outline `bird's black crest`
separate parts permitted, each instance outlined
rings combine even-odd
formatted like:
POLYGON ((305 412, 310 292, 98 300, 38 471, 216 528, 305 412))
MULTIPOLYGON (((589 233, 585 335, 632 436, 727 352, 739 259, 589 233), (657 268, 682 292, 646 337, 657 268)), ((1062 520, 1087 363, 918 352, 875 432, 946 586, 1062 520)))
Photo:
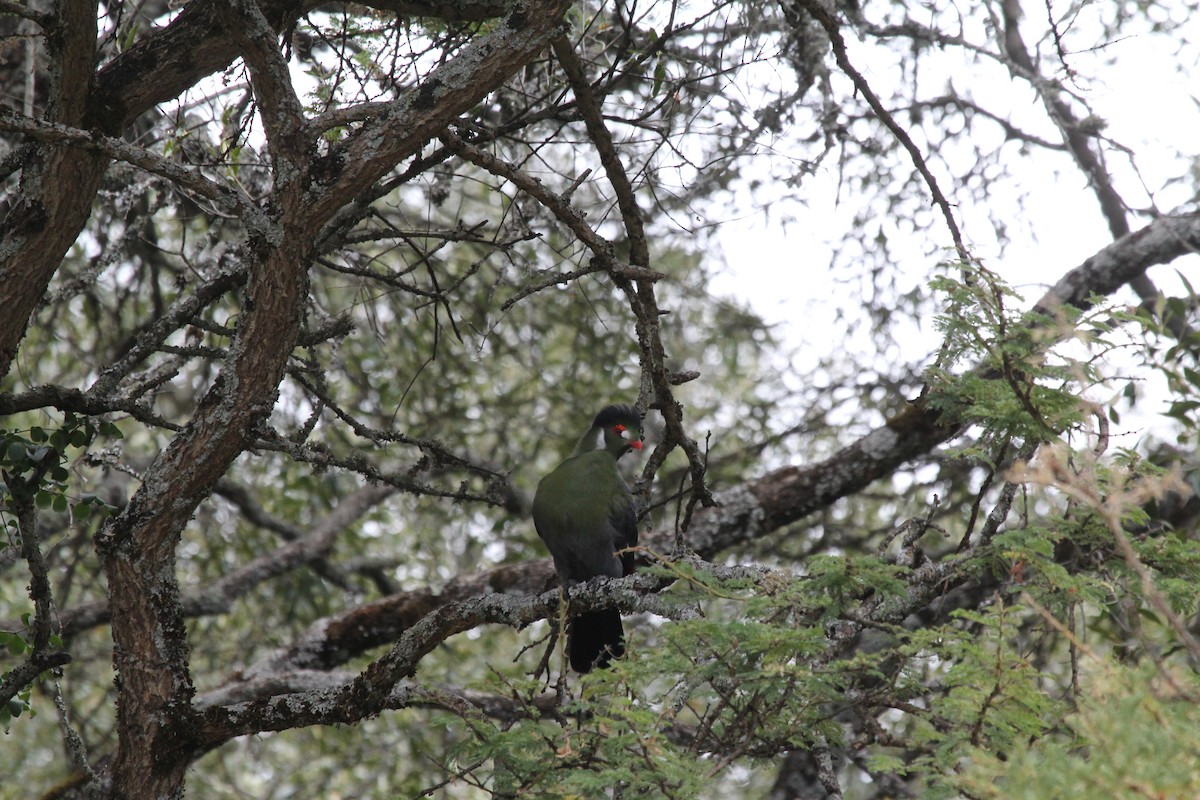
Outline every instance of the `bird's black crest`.
POLYGON ((627 404, 614 404, 606 407, 597 414, 593 422, 593 427, 607 427, 620 423, 635 423, 640 426, 644 417, 643 413, 632 406, 627 404))

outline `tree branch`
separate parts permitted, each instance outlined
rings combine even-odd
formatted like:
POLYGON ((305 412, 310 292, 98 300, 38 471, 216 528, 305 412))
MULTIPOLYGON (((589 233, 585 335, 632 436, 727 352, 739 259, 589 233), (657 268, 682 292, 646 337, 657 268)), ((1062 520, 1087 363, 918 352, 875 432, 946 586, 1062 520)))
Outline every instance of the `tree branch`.
MULTIPOLYGON (((557 614, 562 596, 557 589, 528 597, 493 593, 439 606, 406 629, 388 653, 374 661, 351 681, 335 688, 260 698, 231 707, 210 706, 203 712, 196 738, 200 753, 238 736, 265 731, 277 731, 312 725, 349 724, 371 717, 390 707, 390 697, 400 682, 414 675, 422 658, 451 636, 485 624, 502 624, 519 629, 557 614)), ((620 579, 607 579, 572 588, 571 607, 586 610, 616 607, 629 614, 640 610, 647 601, 660 613, 666 609, 652 599, 644 600, 644 595, 658 590, 675 579, 658 575, 642 574, 620 579)))
MULTIPOLYGON (((61 257, 76 239, 90 212, 90 205, 104 172, 103 158, 68 146, 54 145, 27 149, 23 153, 21 191, 0 222, 0 294, 7 306, 0 318, 0 379, 8 373, 31 316, 60 263, 61 257)), ((90 95, 97 34, 96 1, 81 0, 65 5, 57 16, 43 20, 48 61, 57 67, 50 72, 49 101, 50 122, 76 128, 88 128, 90 95)))
POLYGON ((430 139, 438 135, 457 117, 475 105, 549 44, 556 32, 567 6, 566 0, 518 0, 507 18, 485 35, 471 42, 452 58, 435 69, 416 87, 400 96, 375 118, 353 132, 342 142, 333 147, 323 161, 329 168, 323 172, 336 176, 325 186, 315 191, 311 199, 312 213, 319 216, 330 216, 337 208, 360 194, 403 159, 414 154, 430 139))
POLYGON ((257 0, 238 0, 218 9, 217 14, 237 44, 243 59, 250 71, 255 95, 266 132, 267 143, 273 164, 272 172, 277 186, 280 181, 301 181, 306 177, 303 173, 315 147, 315 136, 304 128, 306 121, 302 105, 294 90, 290 71, 277 42, 277 31, 269 24, 257 0))
POLYGON ((68 144, 85 151, 105 156, 105 158, 130 164, 165 179, 190 194, 215 202, 232 217, 261 215, 259 209, 245 194, 237 189, 208 179, 196 169, 191 169, 178 162, 94 130, 85 130, 61 124, 17 115, 0 106, 0 130, 20 134, 31 140, 48 144, 68 144))
POLYGON ((32 635, 29 653, 22 664, 5 674, 0 684, 0 704, 6 703, 44 671, 71 662, 71 655, 51 646, 53 618, 53 600, 48 571, 40 546, 36 522, 35 496, 46 472, 52 464, 48 457, 41 466, 25 477, 4 473, 3 478, 9 494, 9 501, 16 518, 21 553, 28 566, 30 579, 28 592, 34 606, 30 627, 32 635))

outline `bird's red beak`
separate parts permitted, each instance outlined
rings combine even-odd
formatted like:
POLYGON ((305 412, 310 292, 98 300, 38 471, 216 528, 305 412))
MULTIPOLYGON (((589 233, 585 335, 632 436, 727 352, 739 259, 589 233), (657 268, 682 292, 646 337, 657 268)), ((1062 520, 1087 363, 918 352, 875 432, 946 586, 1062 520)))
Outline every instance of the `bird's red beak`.
POLYGON ((634 449, 639 451, 643 449, 644 443, 638 439, 634 441, 630 442, 630 446, 634 449))

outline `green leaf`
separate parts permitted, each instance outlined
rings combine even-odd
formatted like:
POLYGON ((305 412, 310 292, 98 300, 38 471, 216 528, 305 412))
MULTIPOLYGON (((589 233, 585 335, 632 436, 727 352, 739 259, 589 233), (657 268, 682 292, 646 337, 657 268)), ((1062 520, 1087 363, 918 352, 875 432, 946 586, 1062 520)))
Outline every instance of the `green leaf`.
POLYGON ((10 654, 18 657, 27 651, 28 645, 22 637, 14 633, 0 633, 0 642, 2 642, 10 654))
POLYGON ((660 57, 656 62, 653 76, 652 95, 656 96, 660 93, 666 74, 666 68, 665 59, 660 57))
POLYGON ((90 443, 91 437, 90 426, 86 428, 76 428, 70 432, 70 445, 81 448, 85 447, 90 443))

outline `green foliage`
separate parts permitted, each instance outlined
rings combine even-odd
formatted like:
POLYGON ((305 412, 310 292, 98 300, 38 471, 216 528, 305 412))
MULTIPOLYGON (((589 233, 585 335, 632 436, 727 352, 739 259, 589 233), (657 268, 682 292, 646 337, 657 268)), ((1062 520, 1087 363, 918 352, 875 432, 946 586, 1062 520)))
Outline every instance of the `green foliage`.
POLYGON ((900 596, 908 587, 902 576, 903 570, 894 564, 890 564, 876 556, 815 556, 806 562, 805 567, 813 582, 812 586, 824 601, 824 617, 840 617, 851 605, 872 594, 886 603, 887 598, 900 596))
MULTIPOLYGON (((489 791, 497 794, 532 798, 599 797, 615 786, 643 798, 668 798, 697 796, 707 780, 703 772, 697 770, 692 756, 670 743, 668 722, 662 713, 627 696, 611 695, 601 704, 589 702, 564 709, 564 716, 558 721, 524 721, 506 727, 477 724, 451 754, 456 765, 474 765, 486 760, 490 765, 485 774, 489 791)), ((456 728, 461 726, 446 720, 456 728)))
POLYGON ((1087 692, 1081 694, 1074 709, 1051 735, 1020 739, 1001 751, 978 747, 970 750, 971 766, 965 770, 958 786, 972 797, 1011 800, 1048 800, 1066 797, 1156 798, 1182 800, 1193 797, 1200 782, 1200 752, 1197 748, 1197 732, 1200 728, 1200 683, 1193 672, 1161 670, 1153 665, 1129 666, 1089 659, 1085 667, 1087 692))
MULTIPOLYGON (((1021 312, 1017 307, 1021 299, 998 275, 980 266, 961 266, 960 277, 940 276, 931 281, 931 287, 945 298, 935 322, 944 339, 936 362, 927 372, 930 389, 927 402, 954 420, 981 425, 985 446, 1013 438, 1035 441, 1054 437, 1080 422, 1087 412, 1081 400, 1081 390, 1099 379, 1094 362, 1065 355, 1061 348, 1047 352, 1050 345, 1071 335, 1086 320, 1071 308, 1058 309, 1054 317, 1042 312, 1021 312)), ((1093 347, 1106 347, 1102 332, 1093 326, 1093 347)))
MULTIPOLYGON (((28 712, 28 717, 36 716, 36 712, 33 708, 31 703, 32 687, 27 687, 19 691, 16 695, 0 706, 0 725, 7 736, 11 731, 13 720, 28 712)), ((0 633, 0 645, 8 639, 9 651, 13 653, 12 642, 13 635, 0 633)), ((0 680, 8 679, 10 673, 6 672, 0 675, 0 680)))
MULTIPOLYGON (((74 519, 86 519, 93 513, 107 514, 113 509, 93 493, 85 491, 74 497, 69 491, 68 451, 86 451, 97 437, 120 438, 120 429, 111 422, 95 420, 67 412, 59 426, 49 432, 42 426, 32 426, 26 429, 0 429, 0 471, 5 491, 0 511, 17 512, 19 504, 32 502, 37 508, 61 513, 70 512, 74 519)), ((0 514, 15 535, 17 521, 0 514)))
MULTIPOLYGON (((1142 357, 1146 363, 1154 366, 1165 378, 1170 395, 1165 415, 1178 423, 1177 443, 1182 446, 1194 444, 1200 431, 1200 401, 1193 399, 1200 394, 1200 373, 1194 355, 1200 348, 1200 335, 1194 327, 1180 326, 1190 318, 1198 300, 1198 296, 1187 275, 1177 270, 1176 276, 1185 288, 1185 293, 1172 297, 1161 296, 1152 312, 1140 308, 1136 316, 1144 338, 1145 349, 1142 357)), ((1138 386, 1131 381, 1126 388, 1126 396, 1132 400, 1140 395, 1138 386)))
POLYGON ((732 751, 767 755, 780 749, 809 747, 819 735, 840 741, 841 729, 830 720, 828 708, 840 698, 845 678, 838 665, 815 669, 811 661, 825 646, 821 623, 800 613, 795 604, 802 596, 814 601, 826 591, 814 583, 772 579, 771 602, 748 590, 745 580, 723 581, 698 573, 670 593, 671 602, 684 606, 704 601, 704 618, 674 622, 662 627, 652 642, 632 641, 629 656, 606 670, 571 677, 571 693, 564 705, 549 715, 532 705, 542 686, 509 681, 484 687, 502 693, 524 692, 531 717, 506 726, 469 717, 451 723, 462 737, 446 772, 481 769, 491 792, 529 797, 597 797, 616 785, 629 796, 653 798, 720 797, 732 751))
MULTIPOLYGON (((1028 593, 997 598, 983 610, 957 612, 943 624, 914 631, 891 629, 886 647, 830 661, 821 657, 829 644, 827 624, 814 612, 849 585, 846 574, 894 576, 896 567, 880 559, 856 558, 852 567, 829 557, 812 578, 720 581, 693 573, 670 593, 678 603, 702 603, 704 617, 668 623, 650 632, 639 631, 626 658, 607 670, 573 678, 565 704, 552 711, 534 701, 543 687, 526 681, 488 682, 481 689, 510 698, 520 711, 507 723, 475 714, 434 716, 455 737, 452 757, 442 764, 453 785, 479 785, 485 794, 531 797, 596 797, 615 787, 632 796, 672 798, 722 797, 737 789, 726 771, 732 751, 747 768, 756 764, 752 754, 839 744, 844 731, 836 716, 849 703, 878 718, 887 740, 864 753, 874 773, 914 776, 923 797, 1090 796, 1109 781, 1154 771, 1140 762, 1150 750, 1137 739, 1156 716, 1170 715, 1169 725, 1147 741, 1178 740, 1161 752, 1187 754, 1145 786, 1161 787, 1169 798, 1195 773, 1195 704, 1186 693, 1194 690, 1195 676, 1175 676, 1176 685, 1150 671, 1107 666, 1080 674, 1082 699, 1095 692, 1121 699, 1112 707, 1095 698, 1073 705, 1061 697, 1068 678, 1058 665, 1044 668, 1029 634, 1046 612, 1028 593), (1101 774, 1088 770, 1085 754, 1095 746, 1117 749, 1101 774), (1105 677, 1123 672, 1146 681, 1132 693, 1105 677), (1062 751, 1066 768, 1047 782, 1046 771, 1062 751), (1169 698, 1148 696, 1146 687, 1173 687, 1169 698), (1091 786, 1089 794, 1067 793, 1065 787, 1091 786)), ((893 577, 882 580, 880 591, 895 601, 903 587, 893 577)))

